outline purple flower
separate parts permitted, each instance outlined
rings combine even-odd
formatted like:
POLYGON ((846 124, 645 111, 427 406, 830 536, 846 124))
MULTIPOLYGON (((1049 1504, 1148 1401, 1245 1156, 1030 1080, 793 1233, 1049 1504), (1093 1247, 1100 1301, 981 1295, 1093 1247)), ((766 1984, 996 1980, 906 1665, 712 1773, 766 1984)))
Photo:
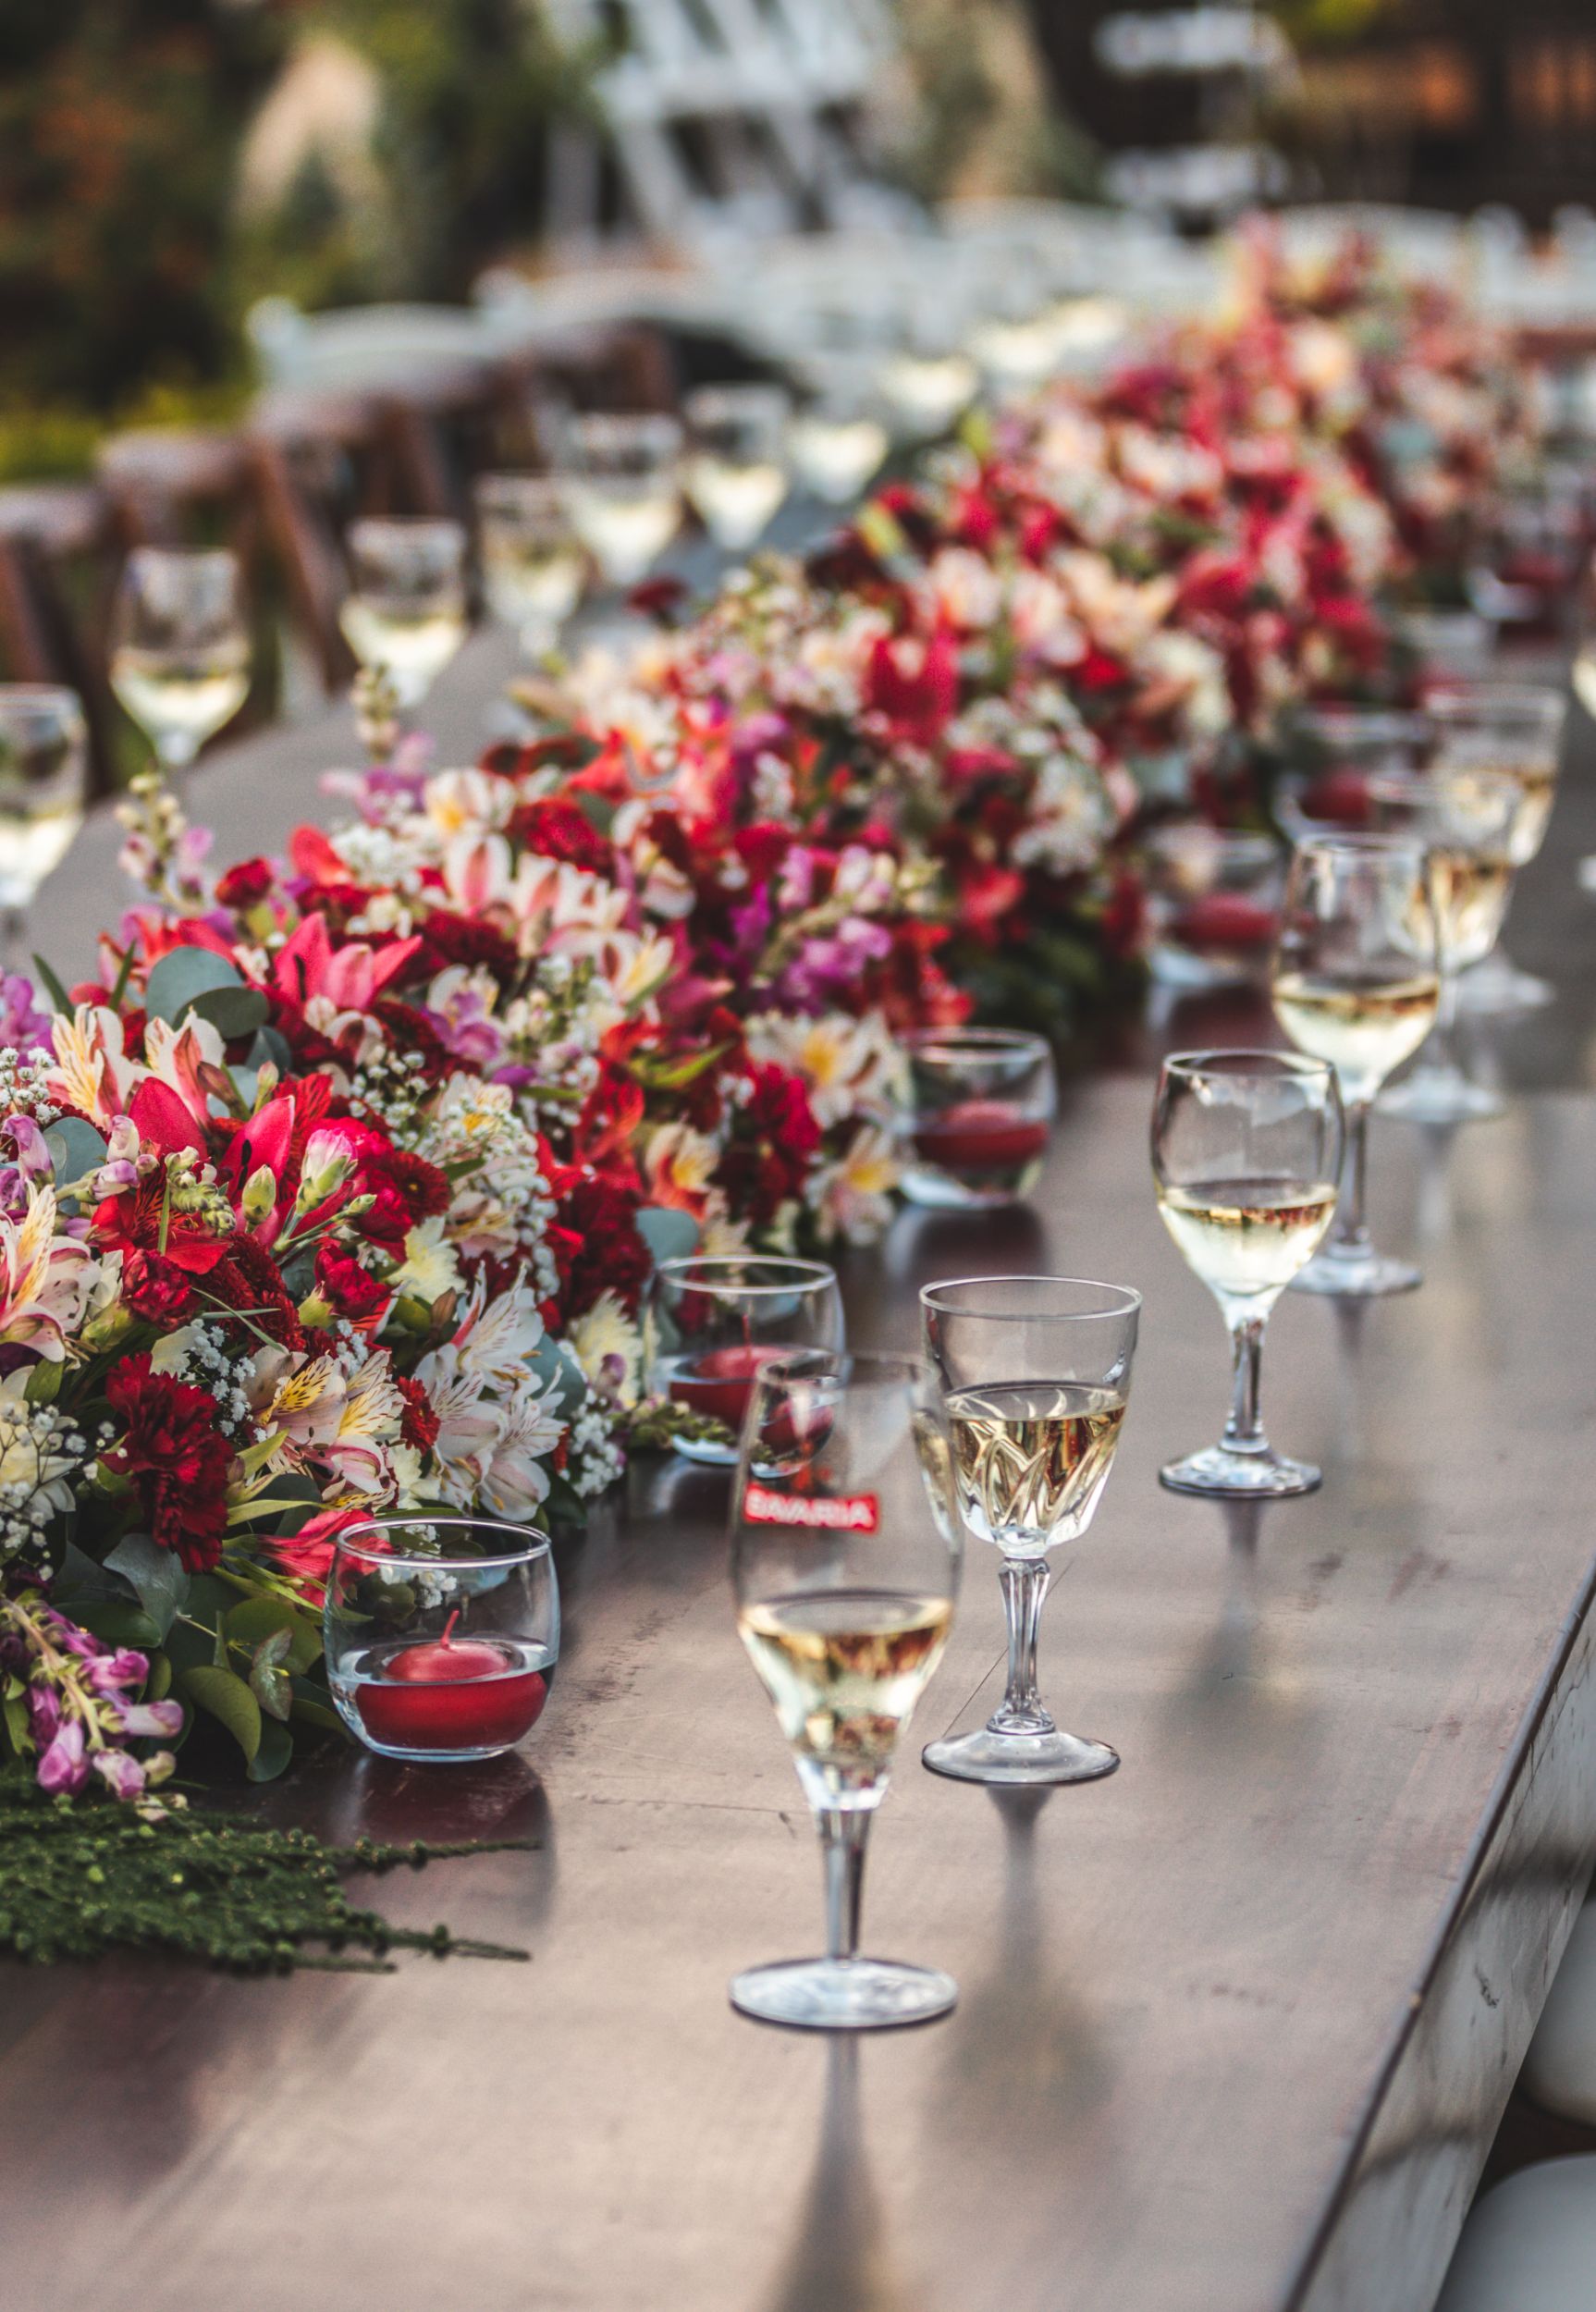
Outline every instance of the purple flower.
POLYGON ((53 1691, 46 1687, 32 1685, 28 1689, 27 1699, 31 1731, 35 1742, 42 1748, 47 1746, 55 1737, 60 1726, 61 1715, 58 1698, 53 1691))
POLYGON ((137 1738, 170 1737, 181 1732, 184 1716, 182 1704, 174 1699, 147 1703, 124 1705, 119 1713, 122 1730, 127 1735, 137 1738))
POLYGON ((123 1648, 90 1661, 86 1670, 88 1683, 96 1693, 107 1697, 113 1697, 120 1688, 141 1688, 150 1672, 146 1655, 132 1649, 123 1648))
POLYGON ((84 1730, 80 1723, 73 1722, 63 1727, 41 1757, 37 1770, 37 1782, 48 1793, 75 1792, 81 1789, 87 1777, 84 1730))
POLYGON ((142 1794, 146 1779, 144 1767, 125 1751, 114 1749, 102 1749, 94 1753, 92 1765, 119 1800, 128 1801, 142 1794))
POLYGON ((36 1009, 35 992, 31 979, 22 974, 0 974, 0 1043, 25 1052, 40 1046, 47 1050, 51 1047, 50 1015, 36 1009))

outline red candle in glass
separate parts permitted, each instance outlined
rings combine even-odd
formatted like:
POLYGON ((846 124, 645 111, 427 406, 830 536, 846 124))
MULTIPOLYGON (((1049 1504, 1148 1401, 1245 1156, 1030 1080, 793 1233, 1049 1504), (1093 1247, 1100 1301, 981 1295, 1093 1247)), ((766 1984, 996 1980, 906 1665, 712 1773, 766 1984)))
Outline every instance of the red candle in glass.
POLYGON ((1000 1100, 976 1098, 953 1103, 920 1124, 913 1136, 916 1152, 926 1161, 955 1173, 1009 1168, 1029 1162, 1045 1150, 1050 1128, 1048 1120, 1029 1115, 1013 1104, 1000 1100))
POLYGON ((521 1657, 513 1648, 491 1640, 452 1639, 453 1615, 441 1637, 403 1645, 382 1660, 376 1677, 359 1685, 356 1698, 362 1724, 375 1741, 396 1747, 442 1751, 503 1747, 521 1740, 535 1723, 546 1700, 549 1681, 541 1672, 520 1666, 521 1657))
POLYGON ((694 1359, 691 1367, 673 1373, 669 1388, 672 1399, 693 1411, 719 1420, 733 1430, 740 1428, 755 1380, 763 1367, 782 1351, 778 1346, 741 1343, 707 1351, 694 1359))

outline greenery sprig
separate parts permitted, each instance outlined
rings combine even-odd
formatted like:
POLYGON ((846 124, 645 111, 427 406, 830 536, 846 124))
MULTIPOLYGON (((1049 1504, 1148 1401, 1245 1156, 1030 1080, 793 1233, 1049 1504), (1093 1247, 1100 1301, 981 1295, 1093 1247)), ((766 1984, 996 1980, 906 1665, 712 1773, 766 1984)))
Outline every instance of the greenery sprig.
POLYGON ((339 1874, 357 1868, 375 1871, 485 1852, 530 1850, 535 1841, 507 1840, 398 1846, 360 1839, 350 1849, 331 1848, 302 1829, 278 1829, 250 1819, 175 1808, 152 1821, 112 1800, 52 1798, 23 1774, 0 1772, 0 1950, 32 1963, 92 1959, 117 1948, 159 1952, 244 1974, 286 1974, 302 1967, 388 1974, 394 1949, 525 1962, 526 1950, 458 1937, 442 1924, 428 1931, 394 1926, 374 1911, 350 1904, 339 1874))

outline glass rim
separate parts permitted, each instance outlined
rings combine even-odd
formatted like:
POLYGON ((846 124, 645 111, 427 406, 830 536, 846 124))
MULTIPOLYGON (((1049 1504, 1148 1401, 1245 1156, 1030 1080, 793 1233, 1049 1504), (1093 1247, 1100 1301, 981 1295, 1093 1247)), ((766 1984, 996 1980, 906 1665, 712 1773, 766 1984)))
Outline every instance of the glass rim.
POLYGON ((82 695, 68 684, 44 682, 0 682, 0 713, 9 707, 26 707, 36 710, 48 707, 66 707, 81 719, 84 713, 82 695))
POLYGON ((420 516, 385 515, 361 516, 350 522, 345 532, 346 541, 358 551, 362 541, 395 540, 424 541, 464 547, 465 527, 451 516, 420 516))
POLYGON ((1265 830, 1220 828, 1201 820, 1185 819, 1156 826, 1148 831, 1145 841, 1148 850, 1174 846, 1184 840, 1198 841, 1212 851, 1223 850, 1269 861, 1280 855, 1283 847, 1278 836, 1265 830))
POLYGON ((1522 716, 1527 720, 1561 721, 1568 707, 1565 690, 1553 684, 1507 680, 1494 681, 1488 678, 1443 691, 1427 700, 1423 713, 1430 722, 1443 725, 1477 719, 1483 720, 1495 715, 1522 716))
POLYGON ((1160 1081, 1171 1076, 1194 1084, 1202 1076, 1219 1076, 1230 1081, 1262 1080, 1295 1077, 1307 1081, 1336 1083, 1333 1064, 1305 1053, 1256 1049, 1222 1047, 1170 1053, 1161 1062, 1160 1081))
POLYGON ((379 1517, 367 1519, 334 1536, 334 1555, 346 1548, 376 1563, 411 1565, 455 1569, 486 1569, 517 1566, 551 1554, 553 1538, 538 1527, 512 1525, 505 1521, 453 1515, 435 1517, 379 1517), (390 1529, 424 1524, 454 1531, 481 1530, 497 1533, 520 1533, 526 1538, 518 1549, 466 1556, 389 1550, 361 1550, 358 1536, 390 1529))
POLYGON ((168 568, 179 567, 197 572, 208 568, 226 568, 236 575, 241 576, 242 566, 238 554, 228 547, 192 547, 141 543, 129 549, 124 568, 163 566, 168 568))
POLYGON ((972 1287, 1017 1285, 1058 1288, 1103 1296, 1110 1305, 1096 1308, 1053 1311, 1055 1316, 1071 1322, 1124 1318, 1137 1313, 1144 1305, 1144 1297, 1137 1289, 1078 1276, 1019 1273, 976 1275, 939 1280, 919 1289, 918 1299, 922 1309, 941 1314, 988 1320, 1017 1321, 1033 1312, 1011 1310, 979 1309, 960 1305, 951 1297, 972 1287))
POLYGON ((1307 854, 1342 851, 1357 855, 1406 857, 1423 861, 1429 849, 1423 839, 1415 835, 1384 830, 1337 830, 1326 822, 1325 831, 1307 833, 1296 839, 1293 846, 1294 863, 1296 857, 1307 854))
POLYGON ((947 1047, 1000 1053, 1023 1054, 1035 1058, 1051 1057, 1052 1048, 1047 1039, 1036 1031, 992 1027, 961 1025, 944 1028, 926 1027, 904 1031, 897 1039, 909 1052, 919 1053, 947 1047))
POLYGON ((559 478, 550 473, 499 469, 478 473, 472 485, 473 498, 478 502, 497 495, 513 496, 518 498, 531 497, 553 506, 563 506, 559 478))
POLYGON ((653 1283, 667 1278, 687 1289, 743 1296, 776 1295, 791 1291, 796 1283, 838 1285, 836 1270, 829 1263, 782 1255, 749 1254, 703 1255, 680 1255, 657 1263, 653 1283), (746 1267, 761 1267, 786 1270, 788 1283, 738 1284, 729 1279, 688 1278, 685 1273, 694 1270, 732 1270, 746 1267))
POLYGON ((1344 704, 1327 703, 1305 709, 1295 718, 1297 727, 1310 734, 1330 740, 1338 735, 1373 742, 1378 736, 1401 741, 1420 741, 1429 734, 1426 710, 1362 706, 1349 701, 1344 704))
POLYGON ((679 446, 684 437, 681 420, 670 412, 652 411, 579 412, 567 421, 567 430, 572 437, 596 444, 647 440, 679 446))

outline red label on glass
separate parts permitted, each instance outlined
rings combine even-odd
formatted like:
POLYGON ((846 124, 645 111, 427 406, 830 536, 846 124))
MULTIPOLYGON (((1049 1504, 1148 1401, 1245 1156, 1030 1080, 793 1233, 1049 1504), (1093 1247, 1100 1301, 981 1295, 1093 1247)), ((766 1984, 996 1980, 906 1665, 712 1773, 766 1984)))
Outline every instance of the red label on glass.
POLYGON ((743 1512, 745 1521, 806 1528, 875 1532, 878 1528, 878 1497, 869 1494, 830 1497, 779 1494, 756 1482, 749 1482, 743 1494, 743 1512))

